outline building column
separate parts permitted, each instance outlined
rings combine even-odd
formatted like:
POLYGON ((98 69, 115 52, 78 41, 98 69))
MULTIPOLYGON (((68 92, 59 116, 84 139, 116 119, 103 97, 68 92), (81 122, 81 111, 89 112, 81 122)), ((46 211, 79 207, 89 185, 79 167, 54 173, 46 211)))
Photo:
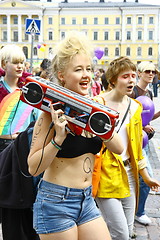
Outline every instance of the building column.
POLYGON ((123 15, 123 11, 121 15, 122 15, 122 21, 121 19, 122 22, 121 27, 122 25, 121 34, 121 39, 122 43, 126 42, 126 32, 125 25, 126 27, 125 20, 126 15, 124 13, 123 15))
POLYGON ((132 28, 132 42, 135 43, 137 39, 137 35, 136 26, 136 15, 133 15, 133 19, 132 28))
POLYGON ((39 38, 39 42, 43 42, 43 29, 42 20, 42 16, 40 14, 39 19, 41 22, 41 26, 39 38))
POLYGON ((18 42, 22 42, 22 24, 21 19, 22 15, 18 15, 18 42))
POLYGON ((144 15, 144 31, 143 42, 147 42, 148 40, 148 24, 147 19, 148 21, 147 16, 148 15, 144 15))
POLYGON ((10 15, 7 14, 7 42, 10 43, 11 41, 11 28, 10 19, 10 15))

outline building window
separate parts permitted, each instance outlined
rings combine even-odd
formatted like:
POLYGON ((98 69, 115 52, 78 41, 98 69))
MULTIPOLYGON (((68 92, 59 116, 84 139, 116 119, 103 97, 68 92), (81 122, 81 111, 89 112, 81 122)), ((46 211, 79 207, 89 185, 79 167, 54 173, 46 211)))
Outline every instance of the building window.
POLYGON ((126 56, 130 56, 131 55, 131 51, 130 47, 127 47, 126 50, 126 56))
POLYGON ((108 25, 109 23, 109 18, 107 17, 105 17, 104 22, 105 25, 108 25))
POLYGON ((76 18, 72 18, 72 25, 76 25, 76 18))
POLYGON ((48 40, 53 40, 53 33, 54 32, 50 31, 48 33, 48 40))
POLYGON ((13 34, 13 40, 14 42, 18 42, 18 31, 14 31, 13 34))
POLYGON ((65 25, 65 18, 61 18, 61 25, 65 25))
POLYGON ((36 56, 37 56, 37 47, 34 47, 33 51, 33 55, 36 56))
POLYGON ((53 24, 53 20, 52 17, 49 17, 48 20, 48 24, 51 25, 53 24))
POLYGON ((13 18, 13 24, 17 25, 18 23, 18 17, 17 16, 13 18))
POLYGON ((115 49, 115 56, 119 56, 120 54, 119 48, 117 46, 115 49))
POLYGON ((153 40, 153 31, 149 31, 149 40, 153 40))
POLYGON ((38 41, 39 39, 39 35, 35 35, 35 41, 38 41))
POLYGON ((104 40, 109 40, 109 33, 110 32, 106 31, 104 33, 104 40))
POLYGON ((137 56, 141 56, 142 55, 142 51, 141 47, 138 47, 137 50, 137 56))
POLYGON ((109 54, 109 52, 108 47, 105 47, 104 50, 104 56, 108 56, 109 54))
POLYGON ((148 49, 148 56, 152 56, 153 54, 153 49, 154 48, 150 47, 148 49))
POLYGON ((127 17, 127 24, 131 24, 131 17, 127 17))
POLYGON ((96 18, 98 17, 94 18, 94 25, 97 25, 98 23, 98 18, 96 18))
POLYGON ((61 32, 61 41, 64 37, 65 39, 65 32, 61 32))
POLYGON ((28 47, 24 46, 23 49, 23 51, 26 57, 27 60, 28 58, 28 47))
POLYGON ((52 47, 49 47, 49 54, 53 54, 52 47))
POLYGON ((94 32, 93 35, 93 40, 98 40, 98 32, 94 32))
POLYGON ((138 17, 138 24, 142 24, 142 17, 138 17))
POLYGON ((89 35, 88 34, 87 30, 82 30, 82 32, 84 35, 85 36, 89 35))
POLYGON ((131 40, 131 31, 127 31, 127 40, 131 40))
POLYGON ((120 18, 118 17, 116 17, 116 24, 120 24, 120 18))
POLYGON ((138 40, 142 40, 142 31, 138 31, 138 37, 137 38, 138 40))
POLYGON ((29 38, 27 33, 26 35, 25 33, 24 40, 27 41, 28 41, 29 38))
POLYGON ((87 25, 87 18, 83 18, 83 25, 87 25))
POLYGON ((2 39, 3 41, 7 41, 7 31, 3 31, 2 35, 2 39))
POLYGON ((24 17, 23 22, 26 26, 26 21, 27 17, 24 17))
POLYGON ((154 24, 154 18, 153 17, 149 17, 149 24, 154 24))
POLYGON ((121 32, 117 31, 115 33, 115 40, 120 40, 120 33, 121 32))
POLYGON ((7 24, 7 17, 3 17, 2 20, 2 22, 4 25, 7 24))

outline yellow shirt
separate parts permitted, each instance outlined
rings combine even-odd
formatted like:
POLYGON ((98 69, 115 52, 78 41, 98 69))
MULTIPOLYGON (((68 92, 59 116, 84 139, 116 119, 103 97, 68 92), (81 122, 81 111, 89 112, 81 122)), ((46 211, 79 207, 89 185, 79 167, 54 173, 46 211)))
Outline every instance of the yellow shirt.
MULTIPOLYGON (((102 153, 100 180, 97 193, 97 197, 104 198, 122 198, 130 196, 130 192, 127 174, 122 160, 121 156, 113 153, 108 150, 107 149, 103 155, 102 153)), ((138 103, 137 108, 135 112, 131 118, 129 124, 127 124, 127 129, 129 141, 128 149, 130 156, 130 160, 133 170, 134 176, 136 180, 136 192, 137 198, 139 193, 139 177, 138 173, 140 169, 146 168, 146 162, 142 154, 142 122, 141 117, 142 107, 140 103, 136 100, 132 98, 132 101, 136 101, 138 103)))

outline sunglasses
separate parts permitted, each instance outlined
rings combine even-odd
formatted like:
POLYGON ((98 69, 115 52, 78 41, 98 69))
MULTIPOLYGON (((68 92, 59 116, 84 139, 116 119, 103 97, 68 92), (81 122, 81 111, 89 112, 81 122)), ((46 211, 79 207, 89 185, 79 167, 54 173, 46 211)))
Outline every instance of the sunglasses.
POLYGON ((151 74, 156 74, 156 71, 150 70, 147 70, 143 71, 147 74, 153 73, 151 74))

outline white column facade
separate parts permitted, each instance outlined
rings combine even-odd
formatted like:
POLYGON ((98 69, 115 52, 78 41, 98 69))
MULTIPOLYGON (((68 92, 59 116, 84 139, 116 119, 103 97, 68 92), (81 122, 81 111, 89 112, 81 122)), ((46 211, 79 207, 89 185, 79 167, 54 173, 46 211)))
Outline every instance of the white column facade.
POLYGON ((39 38, 39 42, 43 42, 43 26, 42 22, 43 24, 42 19, 42 14, 41 16, 40 14, 39 19, 41 22, 41 26, 39 38))
POLYGON ((22 15, 18 15, 18 42, 22 42, 22 24, 21 19, 22 15))
POLYGON ((136 15, 133 15, 132 29, 132 40, 133 44, 137 39, 137 35, 136 26, 136 15))
POLYGON ((145 13, 144 18, 144 33, 143 42, 149 41, 148 40, 148 29, 147 25, 148 27, 147 16, 145 13))
POLYGON ((10 19, 10 15, 7 15, 7 41, 8 43, 11 42, 11 28, 10 19))
POLYGON ((126 16, 123 12, 122 10, 122 27, 121 31, 122 37, 121 35, 122 42, 123 44, 126 40, 125 27, 125 20, 126 16))

